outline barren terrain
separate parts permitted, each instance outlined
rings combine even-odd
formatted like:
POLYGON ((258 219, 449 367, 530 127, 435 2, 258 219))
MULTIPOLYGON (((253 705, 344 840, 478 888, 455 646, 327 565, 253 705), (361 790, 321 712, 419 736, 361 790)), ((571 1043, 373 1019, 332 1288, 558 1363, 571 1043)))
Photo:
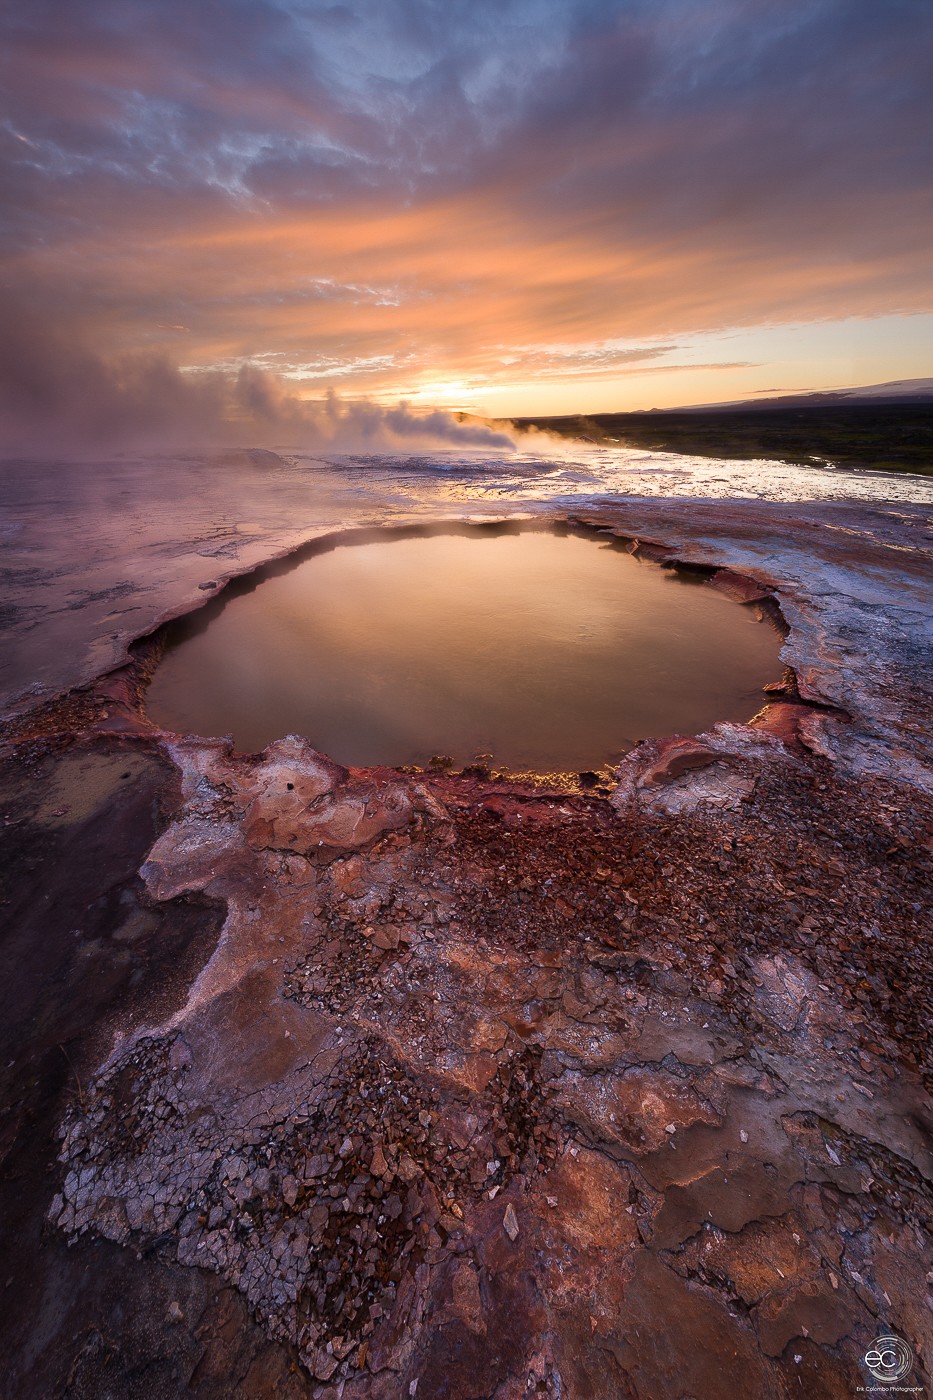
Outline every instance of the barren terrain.
POLYGON ((391 1397, 713 1400, 717 1397, 847 1397, 868 1379, 860 1361, 875 1336, 893 1330, 915 1348, 914 1385, 931 1381, 930 929, 933 834, 931 522, 922 507, 645 501, 607 504, 578 513, 659 561, 698 569, 744 606, 778 608, 788 629, 784 672, 752 723, 640 744, 614 773, 523 784, 496 772, 344 770, 294 736, 247 756, 225 741, 160 733, 145 717, 145 678, 158 653, 158 633, 105 677, 10 721, 3 746, 5 948, 0 1201, 6 1308, 0 1324, 10 1397, 391 1397))

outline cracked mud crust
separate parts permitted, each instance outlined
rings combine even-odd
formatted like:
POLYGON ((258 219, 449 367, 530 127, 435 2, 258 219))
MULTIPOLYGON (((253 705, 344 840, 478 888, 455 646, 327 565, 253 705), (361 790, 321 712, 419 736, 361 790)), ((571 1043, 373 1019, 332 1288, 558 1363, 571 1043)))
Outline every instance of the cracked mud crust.
POLYGON ((155 734, 140 715, 138 681, 109 680, 108 713, 61 710, 19 730, 5 769, 10 915, 20 980, 8 1010, 18 1065, 7 1073, 3 1183, 27 1244, 4 1243, 6 1276, 32 1279, 0 1325, 16 1396, 225 1396, 376 1400, 539 1396, 639 1400, 849 1396, 867 1380, 859 1361, 877 1334, 894 1330, 915 1350, 914 1382, 929 1387, 931 1366, 930 946, 933 807, 928 722, 931 687, 923 602, 931 568, 913 528, 888 518, 863 550, 804 523, 763 544, 762 511, 734 504, 712 513, 606 511, 587 517, 666 554, 725 571, 719 586, 776 594, 788 623, 787 676, 755 723, 639 745, 616 772, 610 798, 472 775, 345 770, 293 737, 244 757, 222 741, 155 734), (869 627, 868 574, 887 618, 869 627))

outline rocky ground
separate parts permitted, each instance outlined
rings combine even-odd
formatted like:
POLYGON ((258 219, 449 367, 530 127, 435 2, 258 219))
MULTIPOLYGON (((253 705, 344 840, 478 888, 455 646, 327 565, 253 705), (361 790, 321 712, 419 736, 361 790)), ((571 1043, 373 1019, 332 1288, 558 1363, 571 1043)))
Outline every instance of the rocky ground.
POLYGON ((919 510, 801 511, 657 503, 588 512, 591 523, 638 540, 643 554, 684 560, 750 607, 775 597, 788 624, 787 673, 754 723, 637 747, 616 773, 532 786, 490 772, 345 771, 296 738, 244 757, 224 742, 156 733, 141 706, 148 652, 98 686, 21 719, 7 732, 3 776, 6 887, 0 1277, 7 1285, 0 1331, 9 1397, 257 1397, 635 1400, 848 1396, 872 1380, 860 1362, 875 1336, 895 1331, 916 1353, 907 1383, 928 1389, 933 1367, 930 1120, 933 807, 930 524, 919 510))

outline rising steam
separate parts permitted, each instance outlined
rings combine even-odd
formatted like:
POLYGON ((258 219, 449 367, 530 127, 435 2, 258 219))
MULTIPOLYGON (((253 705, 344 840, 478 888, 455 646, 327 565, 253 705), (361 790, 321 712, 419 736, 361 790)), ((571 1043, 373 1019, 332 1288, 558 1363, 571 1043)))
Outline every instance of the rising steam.
POLYGON ((418 411, 403 403, 391 408, 367 401, 345 401, 332 394, 317 402, 301 400, 273 375, 249 365, 233 371, 184 372, 161 354, 138 354, 106 359, 63 331, 48 332, 19 309, 8 308, 0 341, 0 456, 56 454, 79 458, 101 451, 223 448, 246 443, 297 449, 392 450, 402 446, 454 445, 512 449, 515 440, 496 428, 440 410, 418 411))

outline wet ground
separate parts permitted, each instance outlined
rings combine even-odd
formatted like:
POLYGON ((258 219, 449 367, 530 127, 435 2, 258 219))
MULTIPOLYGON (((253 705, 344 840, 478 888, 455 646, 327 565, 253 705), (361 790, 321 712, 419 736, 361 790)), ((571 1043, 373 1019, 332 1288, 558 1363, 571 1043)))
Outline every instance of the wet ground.
POLYGON ((786 678, 756 722, 635 748, 608 783, 520 786, 489 774, 341 769, 295 739, 253 756, 154 730, 139 707, 146 649, 125 672, 20 719, 6 733, 5 1103, 3 1177, 6 1387, 11 1396, 465 1397, 841 1397, 872 1381, 860 1361, 876 1336, 895 1331, 916 1355, 908 1382, 929 1390, 931 897, 933 808, 930 519, 919 507, 657 502, 593 504, 582 514, 656 557, 707 566, 737 598, 773 593, 789 626, 786 678))
POLYGON ((543 441, 540 450, 497 454, 468 451, 319 458, 254 449, 215 457, 127 458, 89 462, 0 461, 0 715, 22 710, 89 680, 124 659, 128 644, 170 616, 185 612, 229 579, 332 529, 456 518, 498 518, 586 508, 597 500, 677 499, 721 502, 742 498, 774 504, 803 502, 816 522, 824 511, 858 510, 874 502, 881 508, 933 511, 933 480, 907 475, 845 472, 766 461, 728 461, 543 441))

